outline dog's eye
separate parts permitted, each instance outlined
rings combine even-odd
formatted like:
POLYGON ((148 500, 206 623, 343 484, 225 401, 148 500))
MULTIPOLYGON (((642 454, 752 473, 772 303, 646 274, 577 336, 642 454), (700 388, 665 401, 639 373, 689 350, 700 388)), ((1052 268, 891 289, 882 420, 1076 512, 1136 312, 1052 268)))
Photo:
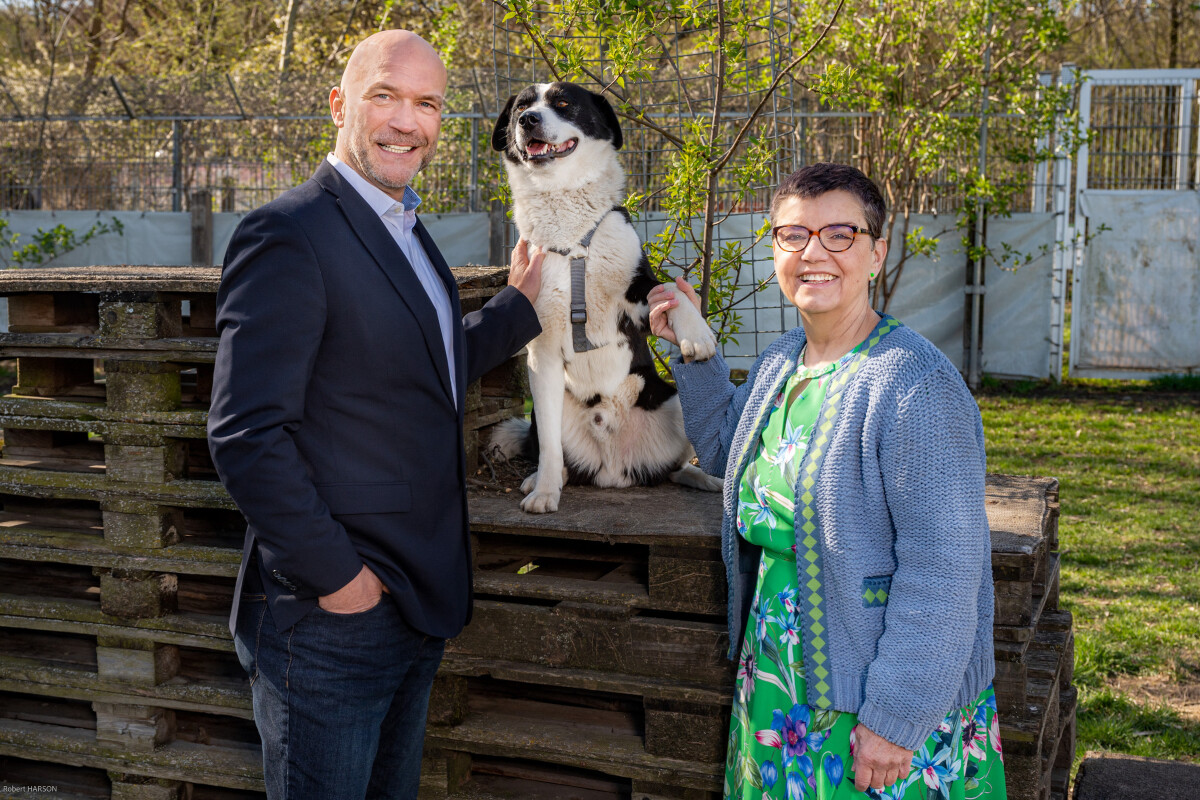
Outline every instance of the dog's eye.
POLYGON ((564 100, 560 100, 555 102, 555 106, 561 109, 566 108, 570 105, 568 101, 564 100))
POLYGON ((515 106, 515 110, 520 111, 524 110, 528 107, 528 103, 524 102, 519 103, 515 106))

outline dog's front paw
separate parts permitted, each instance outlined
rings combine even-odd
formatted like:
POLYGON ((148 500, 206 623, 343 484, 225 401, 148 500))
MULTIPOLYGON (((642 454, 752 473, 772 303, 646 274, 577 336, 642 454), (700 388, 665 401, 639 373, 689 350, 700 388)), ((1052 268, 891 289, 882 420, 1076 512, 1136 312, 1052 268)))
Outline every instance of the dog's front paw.
POLYGON ((681 353, 686 359, 703 361, 712 357, 717 351, 717 341, 707 322, 691 304, 686 302, 686 298, 682 298, 681 305, 672 310, 669 321, 678 340, 681 353))
POLYGON ((680 350, 685 359, 700 361, 706 361, 717 353, 717 338, 706 328, 699 338, 680 338, 680 350))
POLYGON ((538 473, 539 472, 535 471, 524 479, 520 487, 520 491, 524 494, 527 495, 534 491, 537 483, 538 473))
POLYGON ((557 512, 561 492, 539 491, 535 490, 528 494, 521 502, 521 508, 528 513, 543 514, 557 512))

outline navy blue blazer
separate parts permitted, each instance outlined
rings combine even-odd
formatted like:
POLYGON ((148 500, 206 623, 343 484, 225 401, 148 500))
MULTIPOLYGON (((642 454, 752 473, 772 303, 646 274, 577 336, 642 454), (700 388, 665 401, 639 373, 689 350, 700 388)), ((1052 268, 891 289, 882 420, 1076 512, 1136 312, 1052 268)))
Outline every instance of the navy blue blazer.
MULTIPOLYGON (((230 624, 234 628, 248 564, 254 561, 277 628, 288 629, 317 605, 317 598, 344 587, 366 564, 385 584, 409 625, 429 636, 452 637, 469 621, 472 598, 471 559, 466 506, 463 407, 467 384, 509 357, 541 331, 531 303, 513 287, 505 288, 479 311, 466 316, 454 336, 457 397, 452 399, 447 360, 434 307, 412 268, 379 217, 333 167, 323 162, 312 179, 244 217, 228 246, 218 297, 217 328, 220 337, 208 424, 210 450, 220 478, 249 523, 230 624)), ((455 280, 419 219, 414 229, 448 291, 453 308, 460 307, 455 280)))

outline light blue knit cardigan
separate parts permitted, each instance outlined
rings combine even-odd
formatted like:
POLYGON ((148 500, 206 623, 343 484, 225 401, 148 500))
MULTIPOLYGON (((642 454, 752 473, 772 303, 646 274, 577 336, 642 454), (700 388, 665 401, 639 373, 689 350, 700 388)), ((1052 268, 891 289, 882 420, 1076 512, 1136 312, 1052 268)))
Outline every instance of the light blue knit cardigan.
MULTIPOLYGON (((860 722, 890 742, 916 750, 950 710, 970 704, 993 679, 993 598, 989 533, 984 504, 985 463, 983 430, 978 408, 955 367, 925 338, 886 315, 858 354, 833 373, 796 484, 796 545, 809 705, 857 713, 860 722)), ((732 386, 727 363, 718 355, 705 362, 672 364, 683 407, 686 430, 704 470, 725 478, 722 546, 728 577, 730 658, 738 652, 755 584, 761 550, 736 534, 736 491, 777 394, 794 371, 806 336, 798 327, 781 336, 761 354, 741 387, 732 386)))

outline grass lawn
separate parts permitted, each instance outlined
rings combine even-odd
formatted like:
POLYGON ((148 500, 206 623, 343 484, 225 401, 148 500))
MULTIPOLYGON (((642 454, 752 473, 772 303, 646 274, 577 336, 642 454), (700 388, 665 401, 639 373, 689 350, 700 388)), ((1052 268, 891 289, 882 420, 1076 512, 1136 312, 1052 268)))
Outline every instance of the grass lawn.
POLYGON ((987 386, 978 396, 985 428, 990 472, 1057 477, 1061 491, 1062 605, 1073 612, 1076 634, 1075 681, 1080 690, 1077 756, 1088 750, 1105 750, 1168 759, 1200 760, 1200 377, 1172 381, 1138 382, 1065 381, 1063 385, 1017 384, 987 386))

